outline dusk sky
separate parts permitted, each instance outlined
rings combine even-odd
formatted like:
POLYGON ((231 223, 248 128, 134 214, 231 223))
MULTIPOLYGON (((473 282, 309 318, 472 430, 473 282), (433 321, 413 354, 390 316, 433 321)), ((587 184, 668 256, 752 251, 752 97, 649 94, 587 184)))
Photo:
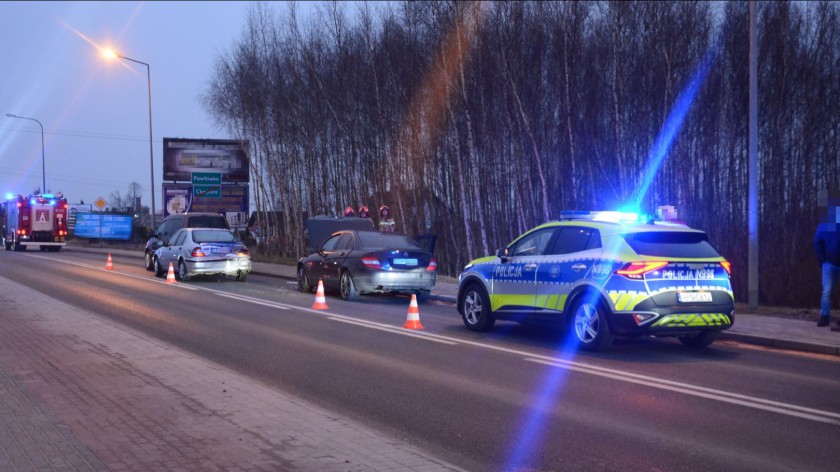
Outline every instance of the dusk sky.
MULTIPOLYGON (((132 180, 143 186, 143 205, 150 205, 150 170, 147 83, 145 66, 122 60, 109 60, 81 35, 100 46, 110 46, 125 56, 150 64, 154 150, 154 163, 157 211, 161 212, 162 138, 167 137, 227 139, 226 133, 217 129, 199 101, 209 82, 216 59, 240 37, 250 2, 0 2, 0 71, 0 193, 27 194, 42 185, 41 132, 36 122, 6 117, 12 114, 38 119, 44 126, 47 191, 63 192, 70 203, 92 203, 99 195, 107 199, 111 192, 125 194, 132 180)), ((313 5, 300 5, 301 14, 311 10, 313 5)))

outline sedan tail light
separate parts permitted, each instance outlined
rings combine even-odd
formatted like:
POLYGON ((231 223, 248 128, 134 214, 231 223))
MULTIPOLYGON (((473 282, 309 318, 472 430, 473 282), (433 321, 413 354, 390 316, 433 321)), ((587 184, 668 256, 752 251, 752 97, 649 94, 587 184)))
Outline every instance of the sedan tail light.
POLYGON ((427 268, 427 271, 436 271, 437 266, 435 258, 431 258, 431 259, 427 268))
POLYGON ((197 246, 192 250, 191 255, 193 257, 205 257, 206 255, 202 249, 202 248, 197 246))
POLYGON ((633 279, 641 279, 644 274, 661 268, 669 264, 667 261, 639 261, 635 262, 631 262, 627 264, 620 269, 616 270, 615 273, 633 279))
POLYGON ((248 249, 244 248, 240 248, 236 253, 237 256, 248 256, 249 254, 249 253, 248 249))
POLYGON ((375 269, 381 269, 381 263, 379 259, 374 256, 370 255, 368 256, 361 257, 361 261, 365 267, 375 269))

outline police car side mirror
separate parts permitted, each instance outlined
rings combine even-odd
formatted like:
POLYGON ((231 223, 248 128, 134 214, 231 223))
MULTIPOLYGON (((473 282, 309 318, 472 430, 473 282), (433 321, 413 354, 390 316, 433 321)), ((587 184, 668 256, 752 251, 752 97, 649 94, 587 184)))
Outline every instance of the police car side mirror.
POLYGON ((507 248, 501 248, 497 250, 496 256, 500 258, 502 263, 507 262, 509 255, 509 249, 507 248))

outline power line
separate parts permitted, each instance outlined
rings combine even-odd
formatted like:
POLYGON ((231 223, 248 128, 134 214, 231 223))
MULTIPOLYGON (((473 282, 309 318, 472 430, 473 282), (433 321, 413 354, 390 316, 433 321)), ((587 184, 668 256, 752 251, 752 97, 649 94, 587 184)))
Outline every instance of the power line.
MULTIPOLYGON (((120 141, 127 141, 147 143, 150 138, 146 137, 101 133, 66 130, 45 130, 44 133, 49 135, 86 138, 95 139, 102 139, 120 141)), ((8 126, 0 129, 0 131, 8 131, 32 133, 40 132, 40 131, 22 127, 8 126)), ((153 139, 153 141, 162 144, 162 139, 153 139)))

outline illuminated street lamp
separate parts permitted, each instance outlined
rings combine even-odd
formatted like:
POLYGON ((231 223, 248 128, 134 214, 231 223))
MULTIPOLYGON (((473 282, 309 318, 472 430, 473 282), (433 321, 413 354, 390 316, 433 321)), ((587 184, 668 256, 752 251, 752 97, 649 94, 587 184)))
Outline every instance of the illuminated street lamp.
POLYGON ((6 116, 12 118, 22 119, 34 121, 40 125, 41 129, 42 153, 42 186, 41 193, 45 193, 47 192, 45 180, 45 163, 44 140, 44 130, 43 126, 39 120, 33 118, 25 117, 7 113, 6 116))
POLYGON ((149 132, 150 154, 151 178, 151 224, 154 231, 156 214, 155 197, 154 170, 153 155, 152 119, 151 85, 150 74, 150 64, 127 57, 111 49, 102 49, 104 56, 110 59, 122 59, 146 66, 147 72, 148 105, 149 113, 149 132))

